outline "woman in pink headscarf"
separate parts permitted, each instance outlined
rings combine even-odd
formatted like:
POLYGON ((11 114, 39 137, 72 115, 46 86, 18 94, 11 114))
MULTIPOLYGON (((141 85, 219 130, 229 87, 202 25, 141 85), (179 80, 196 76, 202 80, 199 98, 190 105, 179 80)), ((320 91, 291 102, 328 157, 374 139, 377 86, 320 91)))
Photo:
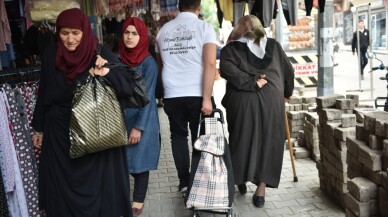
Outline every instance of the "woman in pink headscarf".
POLYGON ((112 69, 104 68, 103 65, 108 62, 119 63, 118 57, 106 48, 102 47, 99 55, 96 54, 98 39, 93 35, 88 17, 79 9, 74 8, 63 11, 59 14, 56 24, 58 39, 57 44, 47 48, 42 58, 42 67, 38 98, 35 109, 32 125, 35 131, 33 138, 34 147, 41 148, 41 157, 39 167, 39 204, 41 209, 46 211, 47 216, 64 217, 109 217, 132 216, 132 210, 130 209, 129 182, 126 160, 125 148, 120 147, 86 155, 74 159, 70 158, 69 152, 70 148, 69 127, 71 113, 72 101, 77 83, 85 79, 90 75, 104 76, 110 82, 117 93, 119 101, 123 104, 124 99, 129 96, 131 92, 124 76, 123 67, 112 69))
POLYGON ((149 176, 149 171, 157 169, 158 162, 160 153, 159 124, 158 114, 155 96, 155 90, 158 74, 158 70, 157 65, 154 59, 148 51, 149 45, 148 31, 144 22, 137 18, 128 18, 124 23, 122 29, 122 38, 119 44, 119 49, 122 62, 131 67, 144 78, 150 103, 141 109, 133 108, 129 105, 124 111, 129 138, 129 146, 127 146, 127 156, 129 173, 134 177, 134 182, 133 203, 132 207, 134 215, 141 215, 148 186, 149 176))

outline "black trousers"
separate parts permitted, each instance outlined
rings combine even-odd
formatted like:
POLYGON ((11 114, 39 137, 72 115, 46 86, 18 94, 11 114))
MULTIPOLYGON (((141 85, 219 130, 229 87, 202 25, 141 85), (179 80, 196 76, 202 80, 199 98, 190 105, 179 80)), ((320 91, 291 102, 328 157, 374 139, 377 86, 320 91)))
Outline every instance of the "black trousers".
MULTIPOLYGON (((178 97, 176 98, 170 98, 164 99, 164 110, 168 117, 170 125, 171 139, 172 151, 175 165, 177 170, 179 181, 179 190, 183 188, 189 186, 190 178, 190 156, 188 142, 188 138, 189 132, 188 127, 189 125, 191 136, 191 141, 192 145, 193 145, 197 137, 199 121, 202 105, 202 97, 178 97)), ((213 108, 215 108, 215 104, 212 98, 213 108)), ((201 127, 201 131, 205 132, 204 131, 204 127, 201 127)))
POLYGON ((134 187, 133 198, 133 202, 144 203, 144 202, 148 188, 149 178, 149 171, 145 171, 147 172, 139 173, 131 173, 131 174, 134 178, 134 187))
POLYGON ((360 72, 362 76, 364 73, 364 69, 368 63, 368 59, 366 55, 367 51, 360 51, 361 56, 360 54, 359 56, 360 60, 360 66, 361 72, 360 72))

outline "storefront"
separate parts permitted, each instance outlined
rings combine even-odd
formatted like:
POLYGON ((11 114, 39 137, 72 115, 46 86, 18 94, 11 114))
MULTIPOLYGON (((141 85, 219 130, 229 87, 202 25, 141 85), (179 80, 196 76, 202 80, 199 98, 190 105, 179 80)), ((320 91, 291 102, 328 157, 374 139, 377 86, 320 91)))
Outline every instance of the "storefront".
POLYGON ((336 39, 340 42, 342 42, 347 45, 350 45, 353 37, 353 33, 356 31, 358 22, 357 21, 361 19, 364 20, 365 26, 370 32, 371 42, 371 46, 373 50, 384 50, 388 48, 387 41, 387 28, 386 30, 387 22, 387 8, 388 4, 383 3, 388 1, 376 0, 355 0, 351 1, 350 0, 351 6, 349 9, 335 14, 335 21, 337 25, 336 32, 336 39), (341 30, 343 34, 341 38, 341 30))

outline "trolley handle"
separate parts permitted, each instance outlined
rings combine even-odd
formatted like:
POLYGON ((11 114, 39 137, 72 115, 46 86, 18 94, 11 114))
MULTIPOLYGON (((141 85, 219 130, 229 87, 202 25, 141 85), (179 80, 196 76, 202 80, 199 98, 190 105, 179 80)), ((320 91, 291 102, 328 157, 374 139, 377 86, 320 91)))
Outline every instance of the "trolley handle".
MULTIPOLYGON (((212 113, 213 115, 217 113, 219 113, 219 117, 220 116, 218 119, 218 121, 220 121, 223 125, 224 123, 224 118, 222 110, 221 110, 217 108, 216 108, 214 109, 213 109, 212 113)), ((204 122, 204 116, 201 111, 199 119, 200 121, 201 122, 199 123, 200 125, 203 120, 204 122)))
MULTIPOLYGON (((223 135, 225 136, 224 123, 224 118, 222 110, 215 108, 214 110, 213 108, 212 115, 216 115, 214 114, 219 113, 219 116, 221 116, 217 118, 217 122, 218 121, 221 123, 223 135)), ((201 111, 199 118, 198 128, 197 133, 197 138, 199 138, 201 129, 201 126, 205 119, 204 115, 203 115, 201 111)))

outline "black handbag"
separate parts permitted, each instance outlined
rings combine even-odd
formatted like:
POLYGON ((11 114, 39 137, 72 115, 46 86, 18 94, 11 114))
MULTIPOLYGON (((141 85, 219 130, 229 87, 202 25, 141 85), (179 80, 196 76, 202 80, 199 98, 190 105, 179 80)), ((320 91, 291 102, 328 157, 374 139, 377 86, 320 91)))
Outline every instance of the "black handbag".
POLYGON ((132 108, 142 108, 146 106, 150 101, 150 100, 147 94, 147 91, 143 77, 138 73, 136 71, 133 67, 126 65, 122 63, 108 63, 103 66, 111 69, 117 67, 122 67, 129 71, 127 73, 125 77, 130 80, 130 81, 132 92, 131 96, 128 98, 126 103, 127 107, 132 108))
POLYGON ((132 80, 133 84, 133 89, 132 96, 129 98, 128 107, 133 108, 142 108, 146 106, 150 101, 148 96, 147 93, 144 80, 142 76, 131 68, 130 69, 130 74, 129 78, 132 80))

